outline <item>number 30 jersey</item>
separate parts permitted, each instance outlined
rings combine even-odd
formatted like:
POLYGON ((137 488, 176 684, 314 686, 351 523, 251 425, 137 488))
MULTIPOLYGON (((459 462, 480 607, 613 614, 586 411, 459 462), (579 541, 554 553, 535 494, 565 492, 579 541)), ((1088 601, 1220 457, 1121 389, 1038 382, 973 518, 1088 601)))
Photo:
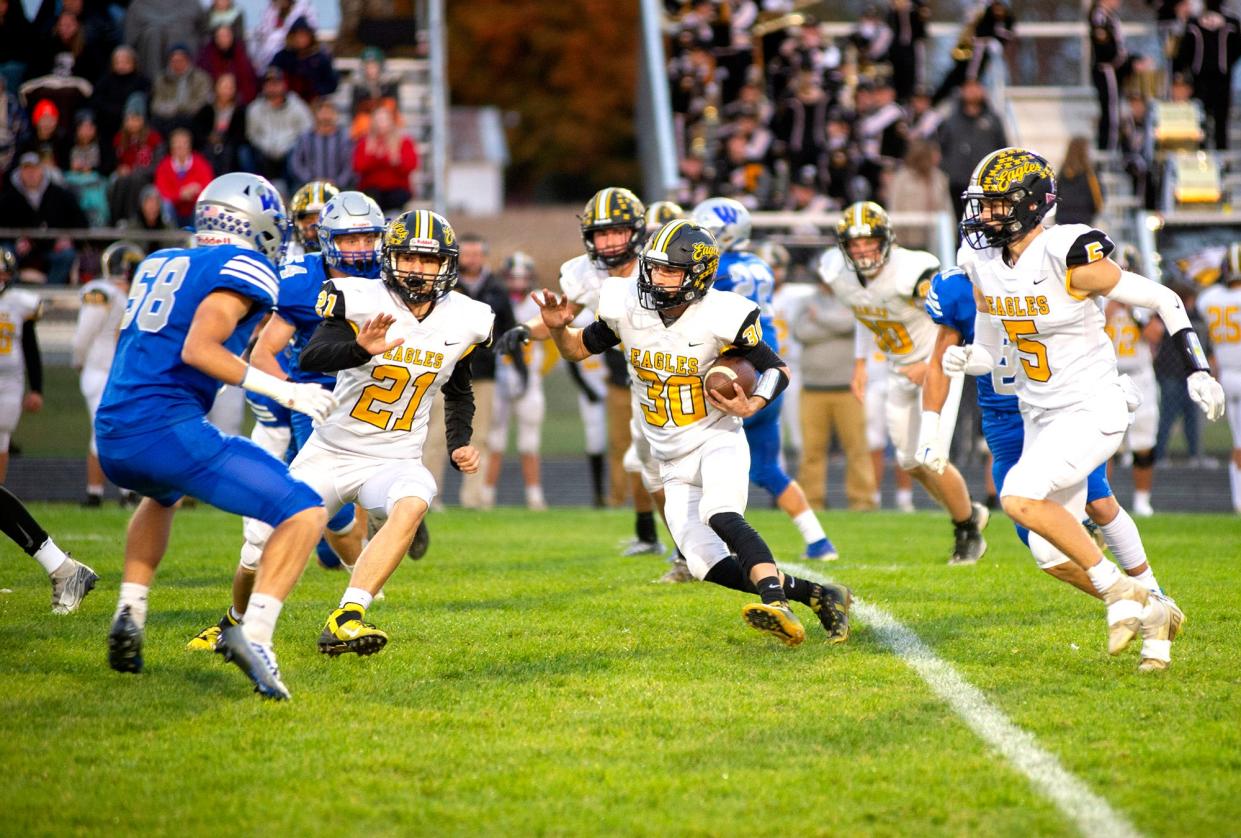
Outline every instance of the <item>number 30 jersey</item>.
POLYGON ((356 368, 338 371, 334 391, 338 406, 314 432, 320 441, 344 451, 388 459, 420 459, 425 441, 433 398, 449 380, 456 365, 466 359, 476 345, 489 342, 495 314, 489 306, 456 292, 448 293, 421 321, 381 282, 365 278, 345 277, 324 282, 317 309, 325 320, 347 321, 356 333, 370 319, 381 313, 397 318, 387 332, 388 339, 403 338, 404 343, 356 368))
POLYGON ((151 254, 139 264, 132 281, 111 373, 96 416, 97 435, 112 438, 135 436, 185 420, 204 417, 211 408, 221 382, 185 363, 181 356, 187 335, 201 301, 216 291, 234 292, 254 303, 224 343, 226 349, 240 356, 258 322, 276 302, 279 282, 271 264, 261 253, 229 244, 189 249, 164 249, 151 254))
POLYGON ((631 385, 638 404, 640 425, 655 457, 664 461, 674 460, 700 447, 714 431, 740 431, 742 420, 718 410, 706 401, 702 379, 715 358, 733 345, 755 346, 763 339, 758 306, 737 294, 712 289, 700 300, 691 304, 675 322, 665 325, 659 313, 640 306, 635 279, 611 278, 605 280, 600 292, 598 317, 620 340, 632 372, 631 385))
POLYGON ((937 328, 925 311, 923 302, 929 291, 932 278, 939 268, 938 258, 929 253, 892 245, 886 262, 875 276, 863 283, 837 247, 827 251, 820 260, 819 274, 840 301, 851 308, 859 323, 874 333, 875 341, 891 366, 901 367, 928 360, 934 350, 937 328))
POLYGON ((1092 299, 1068 290, 1072 269, 1106 258, 1115 247, 1105 234, 1082 224, 1054 225, 1033 239, 1013 266, 1008 265, 999 249, 974 250, 962 245, 957 260, 986 300, 989 313, 1017 352, 1015 389, 1021 402, 1042 409, 1056 409, 1084 402, 1118 378, 1116 358, 1100 306, 1092 299))

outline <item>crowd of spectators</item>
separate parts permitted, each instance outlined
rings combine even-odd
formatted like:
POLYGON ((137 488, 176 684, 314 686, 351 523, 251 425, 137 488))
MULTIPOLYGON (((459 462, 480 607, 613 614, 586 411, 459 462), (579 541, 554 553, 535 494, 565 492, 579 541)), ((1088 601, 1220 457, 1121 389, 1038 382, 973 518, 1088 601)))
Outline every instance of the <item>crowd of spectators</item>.
MULTIPOLYGON (((196 196, 217 173, 240 169, 263 173, 288 195, 308 179, 329 179, 340 187, 371 188, 387 211, 401 208, 411 197, 411 174, 418 166, 417 146, 402 128, 397 100, 397 80, 385 71, 384 32, 412 26, 413 9, 399 2, 376 9, 365 3, 353 12, 363 18, 344 22, 338 51, 362 58, 349 114, 340 114, 333 99, 341 82, 330 51, 321 41, 311 0, 272 0, 255 22, 230 0, 131 0, 123 5, 105 0, 43 0, 32 17, 20 0, 0 0, 0 227, 130 227, 150 232, 190 224, 196 196)), ((1 241, 16 252, 24 280, 66 282, 78 271, 93 274, 97 248, 78 249, 71 240, 1 241)))

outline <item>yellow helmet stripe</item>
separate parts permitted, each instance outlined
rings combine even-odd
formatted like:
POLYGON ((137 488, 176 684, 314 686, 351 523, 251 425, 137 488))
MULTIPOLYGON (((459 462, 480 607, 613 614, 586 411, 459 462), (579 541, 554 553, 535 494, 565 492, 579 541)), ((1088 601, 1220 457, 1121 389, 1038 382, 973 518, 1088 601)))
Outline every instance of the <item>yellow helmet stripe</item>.
POLYGON ((422 219, 420 223, 420 228, 424 228, 424 238, 434 238, 434 220, 429 210, 419 210, 422 219))
POLYGON ((662 230, 652 248, 656 252, 666 252, 666 248, 669 241, 676 232, 688 222, 679 219, 666 225, 662 230))
POLYGON ((595 222, 609 219, 610 215, 608 208, 610 205, 610 200, 614 189, 610 187, 602 190, 597 194, 595 213, 595 222))

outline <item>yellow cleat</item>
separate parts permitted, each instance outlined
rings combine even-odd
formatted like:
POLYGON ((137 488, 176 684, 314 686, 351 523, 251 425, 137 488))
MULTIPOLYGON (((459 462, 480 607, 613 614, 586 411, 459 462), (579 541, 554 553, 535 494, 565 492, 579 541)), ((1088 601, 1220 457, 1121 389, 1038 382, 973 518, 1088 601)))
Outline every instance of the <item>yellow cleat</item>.
POLYGON ((797 646, 805 640, 805 630, 796 616, 789 607, 787 602, 777 602, 775 603, 750 603, 743 607, 742 614, 744 620, 754 629, 772 634, 789 646, 797 646))
POLYGON ((328 619, 318 641, 319 652, 333 657, 350 652, 363 656, 374 654, 382 650, 388 641, 388 635, 371 624, 364 622, 365 610, 359 604, 348 603, 332 612, 328 619))
POLYGON ((186 651, 214 651, 218 643, 221 632, 226 628, 238 624, 229 610, 219 622, 201 631, 186 644, 186 651))

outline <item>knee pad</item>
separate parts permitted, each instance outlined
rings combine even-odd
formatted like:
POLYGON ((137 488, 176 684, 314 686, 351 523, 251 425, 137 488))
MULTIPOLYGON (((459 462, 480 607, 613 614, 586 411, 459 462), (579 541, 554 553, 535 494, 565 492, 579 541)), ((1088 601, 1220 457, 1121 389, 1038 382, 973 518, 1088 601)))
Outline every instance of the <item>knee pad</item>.
POLYGON ((1068 557, 1037 533, 1029 532, 1029 548, 1039 568, 1045 570, 1069 562, 1068 557))
POLYGON ((770 460, 764 459, 764 461, 752 461, 749 476, 750 481, 761 487, 775 497, 781 495, 791 482, 791 477, 786 473, 777 460, 770 460))
POLYGON ((1133 455, 1133 466, 1139 468, 1150 468, 1154 466, 1155 462, 1155 453, 1153 448, 1143 452, 1135 452, 1133 455))

